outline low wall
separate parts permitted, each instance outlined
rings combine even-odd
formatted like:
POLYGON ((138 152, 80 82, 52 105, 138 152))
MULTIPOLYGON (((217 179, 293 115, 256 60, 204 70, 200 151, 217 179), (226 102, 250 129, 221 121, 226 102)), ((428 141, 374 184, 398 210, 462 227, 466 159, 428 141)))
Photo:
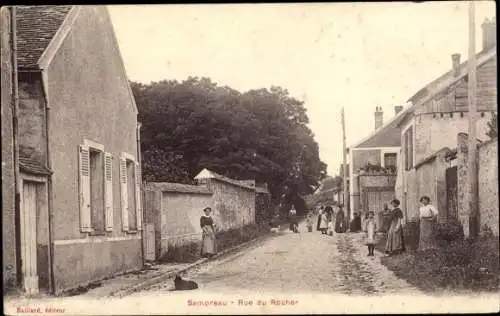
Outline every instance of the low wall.
POLYGON ((478 189, 479 199, 480 227, 482 232, 488 229, 492 231, 495 236, 499 236, 499 202, 498 179, 498 140, 494 139, 480 145, 478 149, 478 189))
POLYGON ((92 239, 73 241, 62 241, 54 246, 54 260, 53 264, 54 274, 55 294, 59 294, 64 290, 70 289, 112 276, 118 273, 141 269, 143 264, 142 256, 141 239, 138 236, 134 237, 92 239))

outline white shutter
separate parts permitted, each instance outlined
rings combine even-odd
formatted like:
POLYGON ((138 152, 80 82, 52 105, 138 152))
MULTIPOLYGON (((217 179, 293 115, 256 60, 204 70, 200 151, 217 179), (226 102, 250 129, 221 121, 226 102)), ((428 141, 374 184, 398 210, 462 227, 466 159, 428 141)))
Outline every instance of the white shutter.
POLYGON ((91 205, 90 197, 91 199, 90 190, 90 160, 89 147, 84 145, 79 145, 79 189, 80 211, 80 228, 81 232, 92 232, 91 221, 91 205))
POLYGON ((128 210, 128 203, 127 180, 127 170, 126 159, 123 155, 120 158, 120 177, 121 199, 122 221, 122 226, 124 231, 128 231, 129 229, 128 210))
POLYGON ((111 153, 105 153, 105 162, 104 166, 105 172, 105 219, 106 231, 113 231, 113 180, 112 182, 113 174, 113 158, 111 153))
POLYGON ((142 196, 141 191, 142 177, 140 168, 139 163, 136 163, 135 174, 135 181, 136 193, 135 191, 136 199, 136 214, 137 230, 142 230, 142 196))

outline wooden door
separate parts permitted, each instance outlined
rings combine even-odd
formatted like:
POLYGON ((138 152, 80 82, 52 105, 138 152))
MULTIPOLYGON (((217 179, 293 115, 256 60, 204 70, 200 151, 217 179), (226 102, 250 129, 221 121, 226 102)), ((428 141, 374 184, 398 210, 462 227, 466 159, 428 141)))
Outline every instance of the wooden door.
POLYGON ((374 212, 378 228, 382 228, 383 224, 383 218, 380 214, 384 208, 384 204, 389 204, 394 197, 394 191, 389 189, 378 189, 374 190, 370 190, 366 191, 365 199, 364 212, 372 211, 374 212))
POLYGON ((37 183, 35 182, 23 181, 23 203, 21 211, 21 255, 23 282, 23 286, 26 294, 35 294, 39 292, 39 283, 37 269, 37 241, 36 237, 37 227, 37 183))

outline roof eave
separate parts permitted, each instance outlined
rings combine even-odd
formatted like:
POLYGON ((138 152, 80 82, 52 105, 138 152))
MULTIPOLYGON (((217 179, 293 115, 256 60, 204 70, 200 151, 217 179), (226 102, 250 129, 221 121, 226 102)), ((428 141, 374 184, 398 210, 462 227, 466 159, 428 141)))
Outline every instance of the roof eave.
POLYGON ((80 11, 80 6, 72 6, 72 7, 64 19, 61 25, 52 38, 49 44, 40 57, 37 62, 38 67, 41 69, 47 69, 67 36, 78 15, 80 11))

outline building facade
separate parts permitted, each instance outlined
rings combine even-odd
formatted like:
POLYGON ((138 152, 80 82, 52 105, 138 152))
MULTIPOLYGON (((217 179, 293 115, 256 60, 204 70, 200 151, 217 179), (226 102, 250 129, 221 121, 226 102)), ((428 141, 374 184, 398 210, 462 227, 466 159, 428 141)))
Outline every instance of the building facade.
MULTIPOLYGON (((467 94, 468 82, 468 75, 467 62, 461 63, 459 54, 452 54, 452 69, 446 73, 425 88, 426 92, 414 97, 411 108, 400 122, 402 151, 401 152, 401 164, 398 170, 398 176, 396 188, 396 196, 403 201, 403 206, 407 211, 407 220, 414 220, 418 217, 419 199, 423 194, 434 198, 433 203, 437 205, 443 214, 453 214, 457 212, 449 208, 454 204, 446 202, 438 192, 442 192, 442 188, 447 185, 444 172, 427 171, 423 166, 428 164, 429 159, 434 159, 442 150, 457 148, 457 135, 468 131, 468 98, 467 94)), ((477 130, 477 137, 479 142, 488 140, 487 132, 488 128, 487 124, 490 120, 497 107, 496 76, 497 72, 496 57, 496 22, 487 20, 483 25, 483 50, 477 54, 477 105, 478 109, 477 130)), ((440 216, 441 220, 445 220, 448 216, 440 216)))
POLYGON ((125 71, 109 15, 105 6, 24 6, 17 9, 19 87, 19 143, 21 178, 19 185, 21 200, 21 229, 23 238, 20 243, 22 260, 23 281, 21 285, 27 293, 48 292, 56 293, 119 273, 142 268, 143 263, 141 235, 142 225, 141 171, 139 158, 137 110, 125 71))

